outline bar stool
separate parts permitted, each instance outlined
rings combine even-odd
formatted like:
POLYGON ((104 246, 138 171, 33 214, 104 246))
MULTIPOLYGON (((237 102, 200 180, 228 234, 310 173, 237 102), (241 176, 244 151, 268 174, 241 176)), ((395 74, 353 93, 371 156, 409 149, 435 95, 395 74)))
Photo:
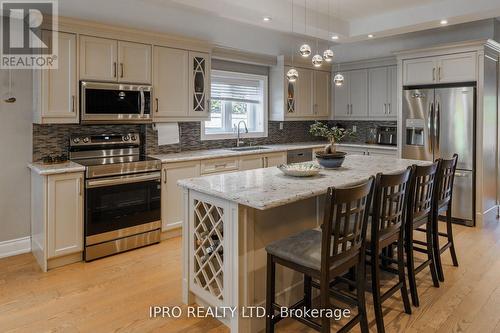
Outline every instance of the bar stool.
POLYGON ((410 193, 405 234, 406 254, 409 285, 413 305, 419 307, 419 301, 415 276, 429 265, 434 286, 439 288, 439 282, 437 274, 436 262, 433 245, 433 232, 437 231, 434 215, 434 194, 436 182, 438 166, 438 162, 428 166, 414 166, 414 173, 410 193), (428 259, 415 268, 414 251, 426 254, 428 259), (414 230, 422 231, 426 233, 426 241, 414 240, 414 230), (425 225, 425 230, 421 227, 425 225))
MULTIPOLYGON (((373 190, 374 176, 366 181, 353 187, 343 188, 330 188, 327 193, 324 218, 322 229, 308 230, 288 238, 276 241, 267 246, 266 319, 266 333, 274 332, 275 324, 283 319, 276 311, 282 307, 275 302, 275 281, 276 263, 304 274, 304 298, 289 308, 293 309, 302 308, 311 309, 312 297, 312 287, 319 287, 321 309, 331 309, 330 300, 330 295, 358 308, 358 314, 347 323, 339 332, 346 332, 359 322, 362 332, 368 332, 368 325, 365 304, 365 243, 367 224, 373 190), (338 291, 331 288, 331 282, 336 278, 351 268, 355 266, 357 279, 356 284, 357 295, 338 291), (313 283, 312 279, 319 280, 319 283, 313 283)), ((305 317, 292 317, 319 332, 330 332, 330 318, 326 316, 321 316, 321 323, 305 317)))
POLYGON ((382 303, 400 290, 406 314, 411 314, 411 307, 406 284, 405 271, 404 246, 404 229, 408 199, 410 192, 411 178, 413 171, 413 167, 409 167, 405 172, 385 175, 381 174, 377 174, 375 182, 375 186, 373 204, 373 213, 369 223, 370 232, 367 235, 367 250, 371 257, 372 289, 377 329, 379 333, 385 332, 382 308, 382 303), (380 257, 391 263, 397 264, 397 268, 395 272, 399 277, 398 282, 383 294, 381 294, 380 281, 380 257), (383 249, 393 245, 391 244, 396 244, 397 252, 397 259, 390 258, 382 255, 383 249))
POLYGON ((437 176, 436 200, 435 205, 437 208, 435 212, 436 230, 433 241, 436 260, 437 270, 438 277, 440 281, 444 281, 444 275, 441 260, 441 254, 449 248, 454 267, 458 267, 458 261, 453 240, 452 223, 452 206, 453 188, 454 180, 458 159, 458 155, 454 154, 452 159, 447 160, 442 158, 439 162, 439 166, 437 176), (441 213, 445 213, 446 232, 439 232, 437 227, 440 220, 439 218, 441 213), (447 238, 447 242, 441 248, 439 244, 439 236, 447 238))

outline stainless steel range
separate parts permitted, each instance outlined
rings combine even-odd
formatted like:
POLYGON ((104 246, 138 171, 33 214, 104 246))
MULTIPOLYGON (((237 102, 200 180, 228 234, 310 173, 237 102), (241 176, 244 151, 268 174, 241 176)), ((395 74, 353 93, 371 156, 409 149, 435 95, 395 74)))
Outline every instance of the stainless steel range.
POLYGON ((85 182, 85 248, 84 257, 87 262, 95 259, 159 242, 161 230, 161 161, 140 154, 141 141, 139 133, 128 133, 126 134, 100 135, 89 136, 79 135, 70 137, 70 159, 86 167, 85 182))

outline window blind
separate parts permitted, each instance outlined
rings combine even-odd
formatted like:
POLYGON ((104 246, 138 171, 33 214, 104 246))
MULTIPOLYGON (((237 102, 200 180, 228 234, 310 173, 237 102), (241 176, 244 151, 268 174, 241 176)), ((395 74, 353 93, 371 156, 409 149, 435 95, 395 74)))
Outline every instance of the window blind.
POLYGON ((211 93, 211 99, 216 100, 220 100, 236 102, 251 103, 260 103, 262 98, 262 85, 261 80, 241 79, 219 76, 212 76, 211 93))

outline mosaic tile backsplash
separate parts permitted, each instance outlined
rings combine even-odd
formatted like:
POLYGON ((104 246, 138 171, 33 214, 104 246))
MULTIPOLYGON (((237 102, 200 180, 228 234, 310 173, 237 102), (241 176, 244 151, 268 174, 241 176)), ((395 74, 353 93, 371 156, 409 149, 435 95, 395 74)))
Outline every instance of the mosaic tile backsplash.
MULTIPOLYGON (((33 160, 38 161, 48 155, 68 154, 70 136, 74 134, 106 134, 130 132, 139 132, 144 143, 142 153, 150 155, 194 150, 235 147, 236 139, 201 141, 200 137, 201 126, 199 122, 183 122, 178 124, 180 129, 180 144, 158 146, 157 134, 152 125, 72 125, 61 124, 43 125, 33 124, 33 160)), ((321 141, 325 139, 314 137, 309 134, 309 128, 313 121, 299 121, 297 122, 283 122, 283 129, 280 131, 280 122, 269 122, 268 138, 245 139, 245 142, 259 145, 314 141, 321 141)), ((352 121, 329 121, 330 125, 338 125, 348 128, 357 127, 357 135, 351 138, 345 141, 356 143, 365 143, 369 127, 395 125, 395 122, 352 121)))

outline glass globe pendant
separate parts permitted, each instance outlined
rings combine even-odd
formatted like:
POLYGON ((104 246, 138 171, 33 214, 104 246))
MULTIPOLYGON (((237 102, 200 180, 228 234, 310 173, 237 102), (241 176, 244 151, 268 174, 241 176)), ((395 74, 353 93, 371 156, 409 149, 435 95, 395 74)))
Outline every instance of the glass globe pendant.
POLYGON ((288 81, 291 82, 296 82, 296 79, 297 81, 299 75, 297 70, 294 68, 290 68, 292 69, 289 69, 286 75, 288 81))
POLYGON ((334 54, 332 50, 330 49, 328 49, 324 51, 323 57, 325 61, 329 63, 332 62, 333 58, 334 58, 334 54))
POLYGON ((304 44, 300 47, 299 52, 301 55, 303 57, 308 58, 311 53, 311 48, 308 44, 304 44))
POLYGON ((344 76, 340 73, 339 73, 335 75, 334 80, 334 84, 337 86, 342 86, 344 82, 344 76))
POLYGON ((316 54, 312 59, 312 64, 316 67, 320 67, 322 65, 323 59, 319 54, 316 54))

